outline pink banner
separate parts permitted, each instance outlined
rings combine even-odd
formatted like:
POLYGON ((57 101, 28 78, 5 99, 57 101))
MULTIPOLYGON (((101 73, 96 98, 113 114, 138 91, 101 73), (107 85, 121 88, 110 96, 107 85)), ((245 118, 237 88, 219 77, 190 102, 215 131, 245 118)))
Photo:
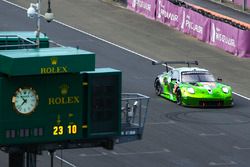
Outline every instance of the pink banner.
POLYGON ((210 39, 210 44, 214 45, 227 51, 235 55, 237 55, 237 46, 238 34, 239 30, 235 27, 226 23, 215 20, 211 20, 210 39))
POLYGON ((178 6, 173 4, 167 0, 159 0, 157 1, 156 12, 156 20, 162 23, 175 28, 179 27, 179 22, 180 24, 181 17, 179 17, 179 13, 178 11, 179 7, 178 6))
POLYGON ((156 2, 156 0, 127 0, 127 8, 136 12, 143 15, 148 18, 154 20, 155 18, 156 2))
POLYGON ((250 57, 250 30, 246 31, 247 30, 239 30, 238 43, 238 47, 237 45, 238 51, 238 56, 241 57, 250 57))
POLYGON ((186 7, 184 11, 183 9, 182 20, 182 22, 180 28, 181 31, 187 34, 189 34, 197 38, 202 41, 209 41, 209 34, 210 24, 210 20, 208 17, 204 17, 204 16, 190 9, 186 9, 186 7))
POLYGON ((240 57, 250 57, 250 31, 241 30, 229 24, 219 21, 211 19, 200 14, 190 9, 184 8, 174 4, 167 0, 127 0, 127 8, 131 10, 141 14, 151 19, 155 19, 160 22, 167 25, 175 28, 185 33, 193 36, 200 40, 223 49, 226 51, 231 53, 240 57))

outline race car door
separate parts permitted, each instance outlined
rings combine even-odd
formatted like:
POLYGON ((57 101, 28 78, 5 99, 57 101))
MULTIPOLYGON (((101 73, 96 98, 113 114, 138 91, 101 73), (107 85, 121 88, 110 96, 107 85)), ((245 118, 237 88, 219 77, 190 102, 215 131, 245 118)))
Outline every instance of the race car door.
POLYGON ((179 71, 175 70, 170 71, 173 72, 171 74, 171 78, 169 84, 169 91, 171 95, 176 94, 176 88, 177 84, 180 80, 179 75, 179 71))

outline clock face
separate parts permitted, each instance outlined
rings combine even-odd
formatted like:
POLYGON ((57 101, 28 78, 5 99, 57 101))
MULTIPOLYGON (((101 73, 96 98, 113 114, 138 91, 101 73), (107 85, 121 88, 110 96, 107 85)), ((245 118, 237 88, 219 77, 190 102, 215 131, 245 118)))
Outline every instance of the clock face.
POLYGON ((20 113, 23 114, 28 114, 34 111, 38 104, 38 95, 37 95, 35 90, 31 88, 26 88, 22 89, 20 88, 16 91, 16 95, 14 97, 13 95, 12 102, 13 104, 15 109, 20 113))

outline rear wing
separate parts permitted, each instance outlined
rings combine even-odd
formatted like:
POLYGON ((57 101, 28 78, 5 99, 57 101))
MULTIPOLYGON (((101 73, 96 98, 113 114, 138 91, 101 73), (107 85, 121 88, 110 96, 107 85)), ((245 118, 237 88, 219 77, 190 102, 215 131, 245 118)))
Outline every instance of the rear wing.
POLYGON ((198 61, 162 61, 160 62, 152 61, 152 65, 165 65, 166 66, 166 70, 168 73, 169 69, 168 64, 187 64, 189 68, 191 64, 196 65, 198 65, 198 61))

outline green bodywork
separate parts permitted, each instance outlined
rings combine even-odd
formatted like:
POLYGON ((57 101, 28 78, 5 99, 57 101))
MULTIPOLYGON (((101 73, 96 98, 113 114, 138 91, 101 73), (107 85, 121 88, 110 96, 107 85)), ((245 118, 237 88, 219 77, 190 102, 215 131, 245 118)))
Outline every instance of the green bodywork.
POLYGON ((172 101, 177 102, 177 91, 180 91, 181 95, 181 105, 185 106, 198 107, 204 107, 208 106, 217 107, 221 106, 228 107, 233 105, 232 89, 231 87, 221 83, 217 82, 200 82, 189 84, 191 83, 184 83, 180 82, 178 83, 174 80, 167 82, 168 79, 166 74, 164 81, 161 85, 162 87, 162 93, 159 95, 161 96, 172 101), (224 93, 222 89, 225 87, 228 89, 228 93, 224 93), (189 93, 188 89, 193 87, 194 93, 189 93))

